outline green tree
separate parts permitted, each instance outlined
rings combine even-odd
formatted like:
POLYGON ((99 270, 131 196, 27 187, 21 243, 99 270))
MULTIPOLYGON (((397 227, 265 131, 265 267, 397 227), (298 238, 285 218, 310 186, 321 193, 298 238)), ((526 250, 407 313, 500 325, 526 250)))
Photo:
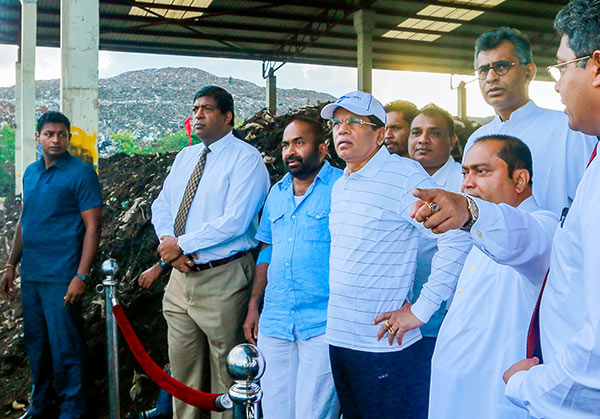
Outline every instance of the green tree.
POLYGON ((6 196, 14 193, 15 183, 15 174, 14 170, 15 162, 15 130, 11 128, 7 123, 0 128, 0 196, 6 196))
POLYGON ((111 138, 113 142, 117 145, 119 151, 130 155, 139 153, 140 149, 136 140, 132 135, 130 131, 121 130, 121 131, 112 134, 111 138))

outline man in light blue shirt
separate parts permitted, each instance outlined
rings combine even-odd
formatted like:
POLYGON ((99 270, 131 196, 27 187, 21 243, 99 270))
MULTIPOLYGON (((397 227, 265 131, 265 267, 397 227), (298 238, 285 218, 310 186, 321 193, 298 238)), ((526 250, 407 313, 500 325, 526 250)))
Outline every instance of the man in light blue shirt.
POLYGON ((258 344, 269 366, 261 380, 264 395, 263 402, 264 418, 338 418, 339 408, 330 368, 328 346, 324 338, 327 316, 330 241, 329 218, 331 189, 343 171, 332 167, 324 158, 327 152, 323 130, 319 122, 303 117, 297 117, 289 123, 283 133, 282 146, 282 159, 289 172, 271 190, 266 201, 256 238, 265 244, 262 253, 272 250, 268 271, 257 269, 244 330, 248 341, 258 344), (259 320, 259 307, 264 297, 264 306, 259 320))
MULTIPOLYGON (((160 240, 159 251, 162 262, 173 266, 163 299, 163 313, 168 325, 169 358, 173 377, 191 387, 215 393, 227 392, 233 382, 226 370, 225 363, 230 349, 244 341, 242 325, 247 306, 254 269, 254 260, 248 251, 258 244, 254 237, 258 220, 258 215, 269 187, 269 176, 261 155, 258 150, 233 135, 234 107, 232 95, 218 86, 206 86, 195 95, 192 107, 192 123, 196 134, 203 143, 186 147, 178 153, 159 195, 152 205, 152 220, 157 236, 160 240)), ((200 417, 200 410, 174 399, 174 416, 192 419, 200 417)), ((231 418, 231 410, 223 413, 211 413, 212 418, 231 418)))

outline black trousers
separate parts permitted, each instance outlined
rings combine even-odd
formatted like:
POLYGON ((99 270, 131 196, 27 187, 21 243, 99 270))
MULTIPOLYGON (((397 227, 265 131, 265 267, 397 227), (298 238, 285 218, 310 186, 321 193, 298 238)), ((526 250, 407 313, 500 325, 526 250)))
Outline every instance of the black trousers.
POLYGON ((341 410, 345 419, 416 419, 427 418, 426 402, 423 401, 423 386, 415 384, 418 378, 416 361, 419 349, 416 343, 401 351, 378 353, 366 352, 347 349, 330 345, 330 358, 335 386, 341 406, 341 410))

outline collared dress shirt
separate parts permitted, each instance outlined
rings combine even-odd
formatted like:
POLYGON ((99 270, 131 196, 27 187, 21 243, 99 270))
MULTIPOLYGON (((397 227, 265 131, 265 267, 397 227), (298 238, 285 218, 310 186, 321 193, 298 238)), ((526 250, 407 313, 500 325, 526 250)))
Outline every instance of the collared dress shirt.
MULTIPOLYGON (((437 250, 437 240, 420 234, 414 285, 412 298, 409 300, 414 303, 420 294, 422 288, 431 273, 431 263, 433 256, 437 250)), ((431 176, 439 188, 456 193, 460 193, 463 179, 461 164, 455 161, 452 156, 449 156, 448 161, 431 176)), ((436 337, 445 314, 448 303, 443 303, 426 324, 420 327, 422 335, 426 337, 436 337)))
POLYGON ((552 237, 559 220, 551 211, 541 209, 531 195, 516 208, 505 204, 498 205, 475 198, 480 211, 478 219, 470 231, 474 245, 466 260, 458 282, 455 294, 439 333, 432 361, 432 369, 429 414, 430 419, 485 419, 527 418, 527 413, 509 402, 504 395, 503 373, 512 365, 526 356, 525 344, 530 319, 549 263, 552 237))
MULTIPOLYGON (((268 172, 258 150, 229 133, 211 145, 201 179, 191 205, 185 227, 185 233, 178 238, 179 245, 185 254, 196 253, 196 263, 204 263, 228 257, 257 246, 255 236, 258 223, 258 213, 264 201, 270 184, 268 172)), ((159 195, 152 205, 152 221, 158 238, 165 235, 174 236, 173 225, 188 182, 205 147, 202 143, 186 147, 178 153, 159 195)))
POLYGON ((533 160, 533 195, 541 207, 553 211, 559 218, 564 207, 570 207, 575 195, 576 190, 597 141, 596 137, 588 136, 568 128, 568 117, 562 112, 540 108, 532 100, 512 113, 508 121, 503 122, 497 114, 492 121, 474 132, 469 139, 465 148, 465 154, 476 139, 485 135, 500 134, 510 135, 521 139, 530 149, 533 160))
POLYGON ((549 273, 540 306, 540 328, 541 346, 544 364, 513 374, 504 391, 511 401, 528 410, 532 417, 541 418, 596 419, 600 417, 600 256, 598 242, 600 235, 599 209, 600 205, 600 159, 596 158, 585 172, 577 191, 575 199, 562 227, 557 228, 554 238, 549 273))
POLYGON ((389 346, 387 338, 377 342, 376 335, 381 325, 373 325, 373 320, 381 313, 399 309, 407 298, 413 284, 419 235, 424 234, 438 238, 438 251, 432 261, 432 272, 418 299, 411 309, 415 316, 425 323, 453 291, 464 260, 471 246, 471 241, 464 232, 454 231, 437 236, 409 216, 416 198, 411 194, 414 188, 437 188, 435 183, 418 162, 390 154, 386 147, 382 147, 358 172, 350 173, 347 169, 333 187, 330 220, 331 244, 330 267, 330 294, 326 335, 331 345, 354 350, 373 352, 389 352, 404 349, 421 338, 419 329, 410 330, 404 336, 402 345, 389 346))
POLYGON ((289 173, 272 188, 267 198, 256 238, 261 241, 271 245, 272 253, 268 271, 268 283, 265 293, 263 310, 260 317, 259 331, 266 336, 294 341, 294 327, 303 340, 324 334, 327 318, 327 305, 329 294, 329 262, 330 244, 329 219, 331 192, 334 183, 342 174, 342 170, 332 167, 326 160, 311 185, 296 206, 292 177, 289 173))
POLYGON ((102 206, 101 187, 96 173, 91 166, 65 152, 58 159, 52 166, 46 168, 43 157, 27 167, 23 179, 23 213, 21 219, 21 229, 23 248, 21 263, 21 274, 24 281, 69 283, 75 275, 80 262, 85 228, 81 215, 84 211, 102 206))

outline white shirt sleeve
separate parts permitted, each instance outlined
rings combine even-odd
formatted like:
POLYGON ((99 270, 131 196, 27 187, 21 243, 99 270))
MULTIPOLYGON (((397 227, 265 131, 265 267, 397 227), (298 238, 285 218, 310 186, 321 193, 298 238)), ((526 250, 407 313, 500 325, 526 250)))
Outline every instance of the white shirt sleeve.
MULTIPOLYGON (((580 419, 600 417, 600 284, 599 276, 600 270, 600 255, 598 251, 598 239, 600 235, 600 225, 597 208, 600 203, 600 190, 595 182, 590 182, 589 187, 582 190, 581 185, 578 191, 584 198, 585 202, 578 207, 580 242, 583 254, 580 279, 583 283, 574 285, 582 288, 584 316, 581 328, 569 338, 565 345, 550 363, 537 366, 527 371, 523 371, 513 375, 506 386, 505 393, 512 402, 528 410, 533 417, 580 419)), ((569 264, 569 260, 562 260, 561 263, 569 264)))
POLYGON ((421 292, 420 296, 411 308, 412 313, 423 322, 427 323, 432 315, 438 310, 441 304, 452 296, 465 260, 472 246, 471 240, 468 234, 462 231, 452 231, 439 235, 433 233, 422 224, 410 217, 412 205, 417 200, 412 195, 412 189, 416 187, 421 188, 440 188, 431 178, 425 178, 408 188, 409 193, 405 199, 403 215, 418 229, 420 233, 436 239, 438 248, 432 259, 432 266, 431 273, 421 292))
POLYGON ((538 284, 543 280, 549 265, 552 238, 558 222, 553 212, 539 209, 531 212, 505 204, 496 204, 473 197, 479 209, 479 218, 472 227, 470 232, 474 245, 496 262, 503 265, 511 266, 530 279, 539 279, 538 284))
MULTIPOLYGON (((158 239, 163 236, 175 236, 173 228, 174 222, 171 213, 171 199, 172 181, 178 181, 178 179, 173 180, 173 171, 170 171, 163 183, 163 187, 158 196, 151 205, 152 221, 158 239)), ((179 163, 182 152, 178 152, 171 167, 176 167, 179 163)))
POLYGON ((195 230, 179 236, 178 241, 180 248, 187 254, 218 245, 245 233, 257 215, 267 194, 270 183, 267 170, 259 153, 253 153, 247 155, 243 160, 235 163, 236 167, 232 174, 227 194, 225 207, 222 215, 199 225, 195 230))

